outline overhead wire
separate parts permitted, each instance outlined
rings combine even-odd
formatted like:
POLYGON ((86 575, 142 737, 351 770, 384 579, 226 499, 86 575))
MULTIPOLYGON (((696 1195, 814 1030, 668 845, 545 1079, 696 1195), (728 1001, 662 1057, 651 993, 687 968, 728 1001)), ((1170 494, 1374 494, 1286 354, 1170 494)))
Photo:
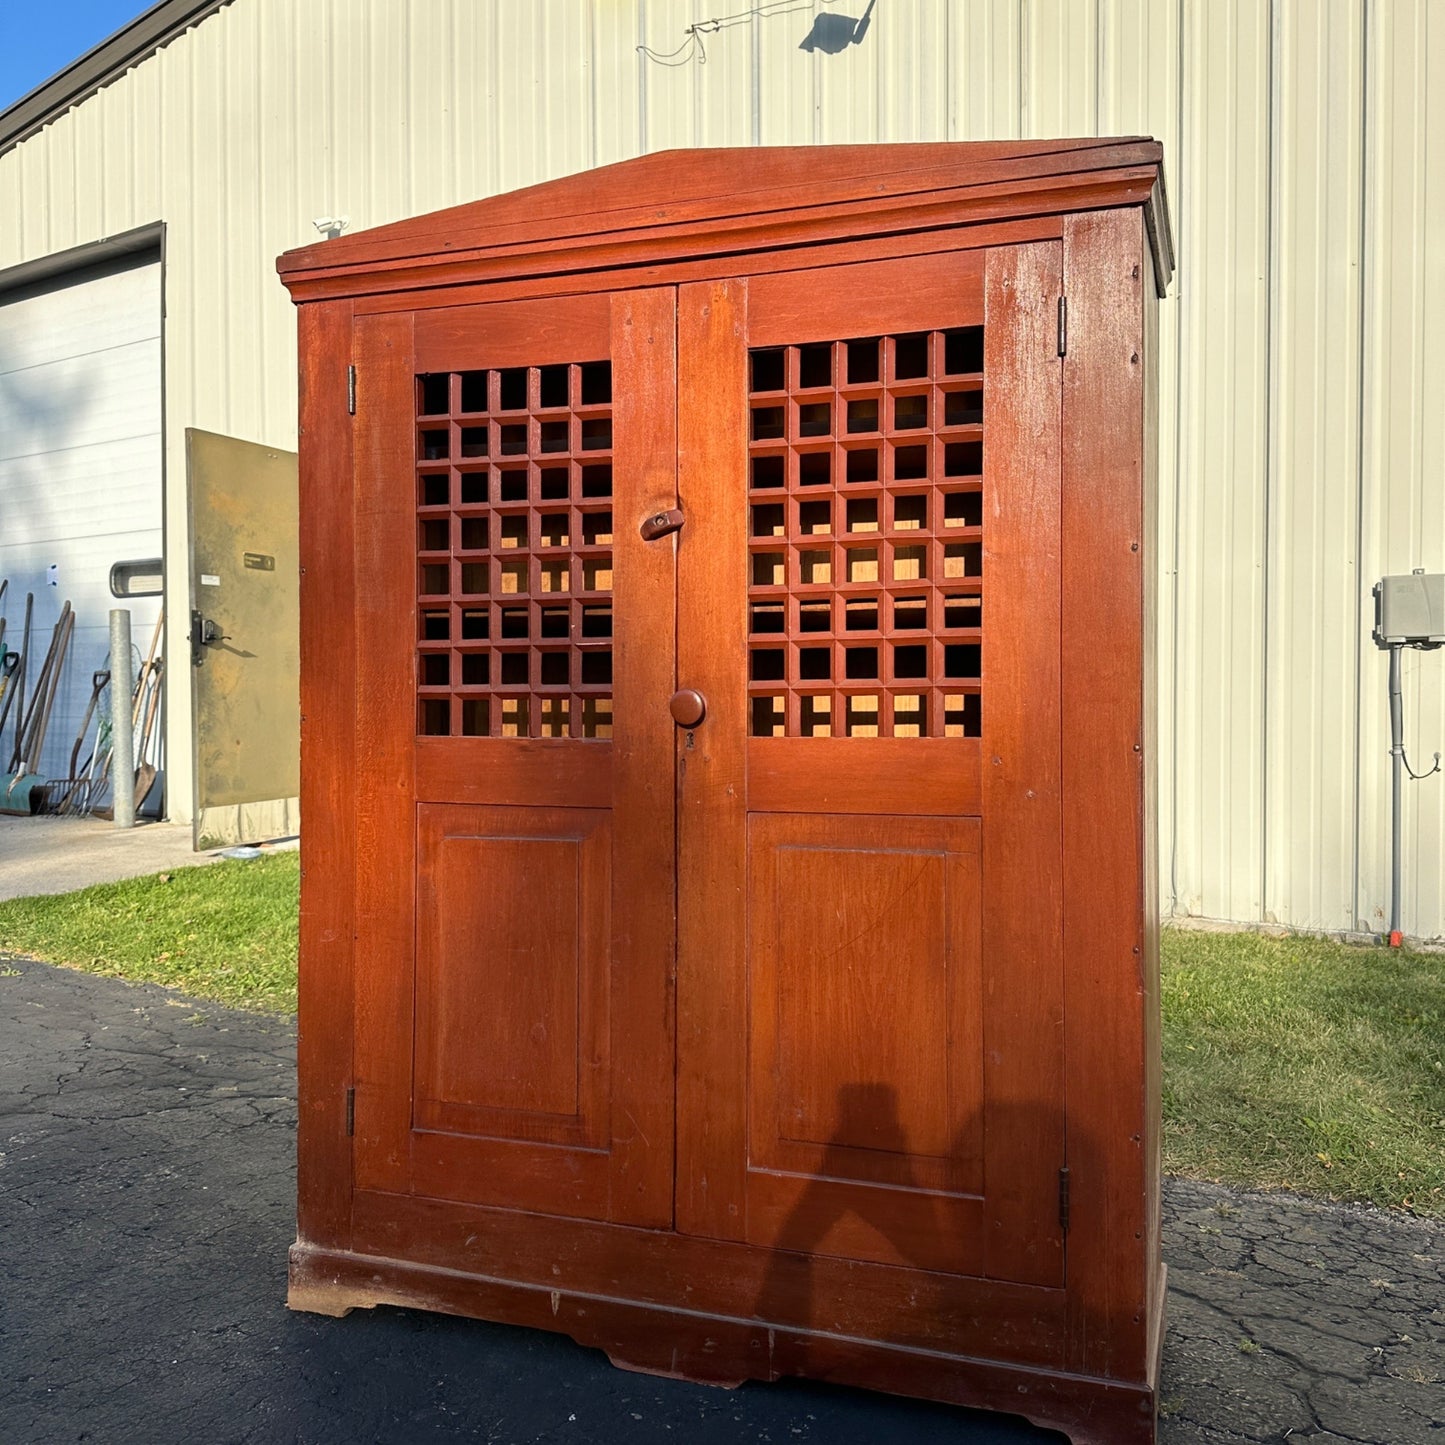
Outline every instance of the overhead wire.
POLYGON ((812 11, 817 5, 832 6, 840 0, 769 0, 765 3, 738 12, 693 23, 685 27, 683 43, 672 52, 661 52, 642 44, 635 47, 636 51, 655 63, 674 69, 690 63, 695 59, 700 66, 707 64, 707 52, 703 36, 780 14, 805 10, 812 11))

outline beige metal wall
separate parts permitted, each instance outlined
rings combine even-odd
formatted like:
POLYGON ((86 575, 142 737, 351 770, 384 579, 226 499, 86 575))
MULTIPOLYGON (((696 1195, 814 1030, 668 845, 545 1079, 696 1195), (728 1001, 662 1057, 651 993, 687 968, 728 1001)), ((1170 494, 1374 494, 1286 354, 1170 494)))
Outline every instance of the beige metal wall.
MULTIPOLYGON (((1384 571, 1445 568, 1445 353, 1439 345, 1445 285, 1445 3, 1418 0, 879 0, 863 43, 832 56, 798 48, 813 19, 806 5, 680 0, 237 0, 0 160, 0 267, 159 219, 167 222, 167 408, 172 548, 182 533, 183 428, 191 425, 284 447, 294 445, 294 317, 271 266, 278 251, 315 239, 312 218, 343 213, 356 229, 664 147, 954 139, 1148 132, 1164 140, 1181 264, 1162 322, 1161 853, 1166 909, 1206 917, 1334 929, 1379 928, 1388 884, 1388 745, 1383 662, 1369 642, 1369 583, 1384 571), (719 19, 691 40, 687 25, 719 19)), ((1445 792, 1439 777, 1408 789, 1406 931, 1445 935, 1445 792)), ((1445 742, 1445 656, 1406 657, 1407 735, 1421 759, 1445 742)), ((174 671, 173 726, 190 716, 183 668, 174 671)), ((865 0, 818 1, 814 9, 860 14, 865 0)), ((171 745, 180 798, 188 738, 171 745)))

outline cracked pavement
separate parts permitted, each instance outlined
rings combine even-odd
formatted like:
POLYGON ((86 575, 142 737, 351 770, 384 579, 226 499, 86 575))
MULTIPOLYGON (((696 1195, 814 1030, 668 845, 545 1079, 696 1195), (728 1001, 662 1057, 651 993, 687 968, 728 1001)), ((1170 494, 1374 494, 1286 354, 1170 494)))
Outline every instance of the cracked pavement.
MULTIPOLYGON (((294 1233, 294 1030, 289 1021, 246 1015, 151 988, 13 959, 0 963, 0 1436, 9 1445, 57 1442, 413 1442, 471 1440, 520 1445, 536 1442, 822 1442, 847 1445, 903 1440, 923 1445, 1037 1445, 1062 1438, 1013 1420, 796 1381, 721 1391, 625 1373, 562 1337, 400 1310, 360 1311, 339 1322, 285 1310, 285 1253, 294 1233)), ((1445 1445, 1445 1227, 1380 1212, 1171 1179, 1164 1187, 1165 1247, 1171 1286, 1161 1394, 1161 1445, 1274 1445, 1279 1442, 1445 1445)))
POLYGON ((1164 1216, 1165 1255, 1170 1269, 1169 1313, 1161 1382, 1161 1440, 1171 1442, 1365 1442, 1370 1445, 1445 1445, 1445 1229, 1441 1225, 1356 1206, 1333 1205, 1282 1194, 1249 1194, 1189 1180, 1166 1181, 1164 1216))

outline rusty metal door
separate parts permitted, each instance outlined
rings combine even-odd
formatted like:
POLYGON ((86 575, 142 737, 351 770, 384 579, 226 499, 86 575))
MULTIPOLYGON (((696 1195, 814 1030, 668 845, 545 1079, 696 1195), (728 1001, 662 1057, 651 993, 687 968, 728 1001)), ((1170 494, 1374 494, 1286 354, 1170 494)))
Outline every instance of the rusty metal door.
POLYGON ((297 463, 295 454, 191 428, 186 429, 191 543, 189 619, 195 773, 194 835, 197 849, 295 834, 299 821, 299 700, 297 463))

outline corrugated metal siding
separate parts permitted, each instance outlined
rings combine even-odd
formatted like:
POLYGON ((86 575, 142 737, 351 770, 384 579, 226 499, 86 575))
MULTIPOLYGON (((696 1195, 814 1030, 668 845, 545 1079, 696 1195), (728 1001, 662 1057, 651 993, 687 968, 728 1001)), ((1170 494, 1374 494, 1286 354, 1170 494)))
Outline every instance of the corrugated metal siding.
POLYGON ((1269 390, 1265 557, 1264 918, 1299 919, 1328 928, 1352 927, 1357 737, 1353 689, 1361 643, 1362 600, 1369 592, 1356 576, 1360 429, 1364 37, 1362 0, 1339 0, 1331 5, 1280 5, 1274 15, 1271 76, 1269 390))
MULTIPOLYGON (((167 396, 172 536, 183 536, 182 427, 194 425, 284 446, 294 441, 294 317, 271 267, 276 252, 314 239, 313 218, 343 213, 356 229, 664 147, 960 139, 1148 131, 1164 141, 1181 268, 1161 318, 1161 857, 1166 909, 1209 917, 1326 928, 1379 927, 1388 881, 1388 785, 1384 663, 1369 641, 1369 584, 1384 571, 1445 567, 1445 355, 1429 342, 1445 319, 1445 148, 1438 144, 1445 83, 1445 15, 1428 0, 880 0, 863 43, 834 56, 798 48, 816 12, 860 14, 865 0, 748 9, 712 0, 369 0, 237 0, 0 160, 0 267, 159 219, 168 222, 167 396)), ((1408 790, 1407 930, 1445 935, 1445 790, 1437 779, 1408 790)), ((1420 757, 1445 744, 1445 661, 1406 657, 1407 735, 1420 757)), ((174 671, 173 724, 189 715, 184 669, 174 671)))
MULTIPOLYGON (((1362 452, 1359 554, 1361 582, 1385 574, 1445 568, 1445 332, 1445 64, 1445 16, 1436 0, 1399 0, 1367 6, 1364 136, 1365 159, 1362 452)), ((1365 643, 1359 667, 1359 838, 1356 914, 1378 927, 1383 898, 1378 879, 1388 859, 1389 799, 1385 768, 1389 739, 1384 657, 1365 643)), ((1407 929, 1437 935, 1445 932, 1445 792, 1438 775, 1428 783, 1405 784, 1405 918, 1407 929)), ((1406 652, 1402 661, 1406 740, 1416 767, 1445 742, 1445 654, 1406 652)))
MULTIPOLYGON (((1173 534, 1160 543, 1175 556, 1172 676, 1173 745, 1160 748, 1173 761, 1163 791, 1172 791, 1175 824, 1162 846, 1175 911, 1221 918, 1258 919, 1262 907, 1263 559, 1268 344, 1270 37, 1267 9, 1248 0, 1187 6, 1182 25, 1181 154, 1177 181, 1180 360, 1173 534)), ((1160 480, 1171 475, 1166 455, 1160 480)))

